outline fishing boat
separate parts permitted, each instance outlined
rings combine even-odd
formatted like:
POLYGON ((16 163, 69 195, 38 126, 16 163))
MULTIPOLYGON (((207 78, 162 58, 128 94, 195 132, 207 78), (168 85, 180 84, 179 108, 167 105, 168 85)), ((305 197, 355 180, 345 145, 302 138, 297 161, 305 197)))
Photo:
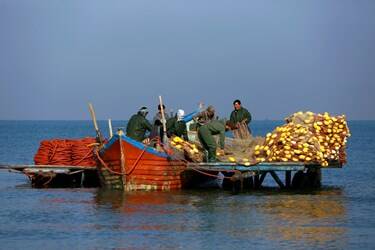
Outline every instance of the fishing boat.
POLYGON ((123 189, 127 191, 134 190, 168 190, 181 189, 184 184, 182 174, 188 165, 180 160, 172 159, 168 153, 161 151, 125 136, 121 130, 109 140, 97 154, 99 160, 98 169, 100 179, 103 186, 116 189, 123 189))

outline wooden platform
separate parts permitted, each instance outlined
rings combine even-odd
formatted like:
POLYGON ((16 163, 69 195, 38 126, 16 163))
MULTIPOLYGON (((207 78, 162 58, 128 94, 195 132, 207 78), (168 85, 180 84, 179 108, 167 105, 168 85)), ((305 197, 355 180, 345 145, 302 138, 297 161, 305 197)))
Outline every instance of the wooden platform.
POLYGON ((226 173, 232 172, 232 182, 240 182, 240 189, 243 190, 243 183, 244 179, 250 179, 251 183, 251 188, 259 189, 268 173, 269 173, 280 188, 289 188, 293 187, 298 188, 312 188, 319 187, 321 184, 322 176, 321 169, 336 168, 343 168, 338 162, 332 162, 329 166, 324 168, 319 165, 312 163, 313 164, 308 164, 301 162, 265 162, 257 164, 258 165, 248 166, 240 165, 236 163, 217 162, 213 163, 188 163, 188 169, 192 170, 207 171, 214 171, 226 173), (281 180, 279 176, 280 172, 284 172, 284 181, 281 180), (291 175, 295 172, 294 176, 291 175))
POLYGON ((33 187, 54 187, 52 186, 61 187, 95 187, 99 186, 99 182, 97 176, 97 167, 77 166, 53 165, 36 165, 18 164, 16 165, 0 164, 0 170, 7 170, 11 172, 21 173, 27 176, 30 180, 33 187))
MULTIPOLYGON (((262 163, 252 166, 246 166, 235 163, 223 162, 216 162, 214 163, 188 163, 186 170, 206 172, 211 174, 221 172, 232 177, 233 183, 240 182, 250 179, 252 188, 257 189, 261 187, 265 178, 269 173, 280 188, 289 188, 293 186, 302 188, 306 186, 316 187, 320 185, 322 177, 321 169, 336 168, 343 167, 337 163, 332 163, 327 167, 323 168, 316 164, 306 164, 302 162, 282 162, 262 163), (279 177, 280 172, 284 174, 284 181, 279 177)), ((83 187, 88 185, 92 187, 96 187, 100 185, 97 176, 97 167, 77 166, 45 165, 19 165, 0 164, 0 170, 9 170, 7 171, 22 173, 29 177, 34 187, 44 187, 51 183, 52 179, 57 180, 59 184, 63 184, 63 186, 68 186, 72 184, 77 187, 83 187)), ((243 184, 241 183, 240 189, 243 189, 243 184)))

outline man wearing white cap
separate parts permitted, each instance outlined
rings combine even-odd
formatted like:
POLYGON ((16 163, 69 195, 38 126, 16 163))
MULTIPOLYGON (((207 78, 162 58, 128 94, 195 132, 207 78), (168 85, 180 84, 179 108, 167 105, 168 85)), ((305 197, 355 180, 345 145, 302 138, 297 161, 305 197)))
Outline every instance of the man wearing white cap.
POLYGON ((184 118, 185 113, 184 110, 180 109, 177 112, 176 116, 169 119, 168 118, 167 125, 167 133, 169 137, 173 136, 177 136, 181 137, 185 140, 188 141, 187 128, 185 121, 183 120, 184 118))

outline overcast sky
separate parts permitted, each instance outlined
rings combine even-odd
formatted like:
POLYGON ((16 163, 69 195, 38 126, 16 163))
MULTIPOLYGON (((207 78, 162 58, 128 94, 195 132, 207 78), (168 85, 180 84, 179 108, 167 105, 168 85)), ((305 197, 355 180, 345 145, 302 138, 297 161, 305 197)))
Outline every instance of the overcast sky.
POLYGON ((144 105, 155 111, 159 95, 163 95, 167 108, 184 108, 187 112, 194 109, 200 101, 214 105, 221 116, 229 116, 233 100, 239 98, 257 120, 268 119, 280 119, 299 110, 326 111, 336 114, 346 114, 349 119, 375 119, 375 1, 371 0, 310 0, 279 1, 221 0, 134 0, 0 0, 0 119, 90 119, 87 104, 90 100, 94 105, 99 119, 126 119, 144 105))

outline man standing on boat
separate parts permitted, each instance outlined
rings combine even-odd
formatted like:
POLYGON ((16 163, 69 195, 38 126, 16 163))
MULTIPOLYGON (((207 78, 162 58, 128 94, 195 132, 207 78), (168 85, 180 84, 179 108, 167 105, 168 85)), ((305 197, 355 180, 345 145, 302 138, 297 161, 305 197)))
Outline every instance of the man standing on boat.
POLYGON ((208 152, 207 162, 216 162, 216 151, 217 147, 214 135, 219 135, 219 145, 222 152, 224 151, 225 137, 225 127, 224 123, 218 120, 214 119, 215 115, 215 111, 213 106, 209 106, 206 111, 201 112, 198 117, 198 121, 201 126, 198 129, 198 137, 201 144, 208 152))
POLYGON ((185 114, 184 110, 180 109, 177 112, 176 116, 171 118, 167 120, 167 126, 166 124, 168 137, 175 136, 181 137, 186 141, 188 141, 187 127, 186 123, 183 119, 185 114))
POLYGON ((236 137, 238 137, 242 139, 247 139, 251 135, 251 131, 248 126, 251 120, 251 115, 247 109, 241 106, 241 101, 237 99, 233 102, 234 108, 234 109, 231 113, 230 117, 230 121, 235 127, 234 131, 233 129, 234 135, 236 137))
MULTIPOLYGON (((162 140, 164 135, 163 126, 163 122, 161 111, 161 107, 159 103, 158 107, 158 111, 154 117, 153 120, 153 129, 150 137, 153 138, 157 136, 162 140)), ((163 103, 163 108, 166 121, 165 122, 169 119, 169 117, 167 113, 165 111, 165 106, 163 103)))
POLYGON ((132 116, 129 121, 127 125, 126 131, 126 135, 131 138, 140 142, 144 141, 146 138, 146 132, 149 131, 149 133, 152 129, 152 126, 148 120, 146 118, 148 111, 147 107, 142 107, 138 112, 138 113, 132 116))

